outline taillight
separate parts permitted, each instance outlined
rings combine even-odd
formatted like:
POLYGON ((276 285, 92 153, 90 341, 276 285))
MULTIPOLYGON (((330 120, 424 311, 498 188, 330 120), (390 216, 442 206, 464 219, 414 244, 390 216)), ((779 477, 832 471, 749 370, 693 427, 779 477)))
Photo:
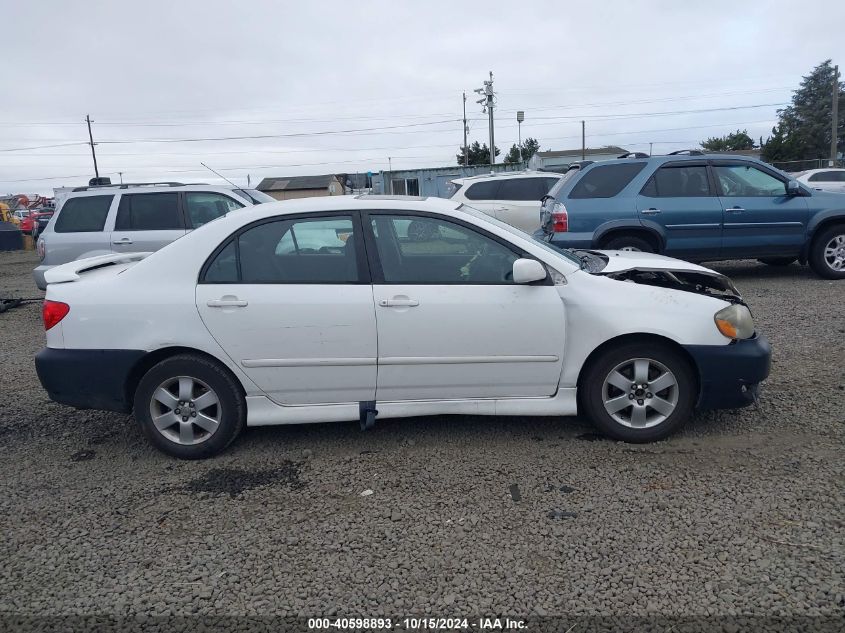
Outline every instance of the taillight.
POLYGON ((46 253, 46 248, 44 238, 40 238, 37 243, 37 253, 39 257, 42 262, 45 257, 46 253))
POLYGON ((69 312, 70 306, 66 303, 48 300, 45 300, 42 309, 42 314, 45 330, 49 330, 61 321, 69 312))
POLYGON ((557 233, 568 232, 568 214, 563 204, 556 202, 552 208, 551 217, 552 232, 557 233))

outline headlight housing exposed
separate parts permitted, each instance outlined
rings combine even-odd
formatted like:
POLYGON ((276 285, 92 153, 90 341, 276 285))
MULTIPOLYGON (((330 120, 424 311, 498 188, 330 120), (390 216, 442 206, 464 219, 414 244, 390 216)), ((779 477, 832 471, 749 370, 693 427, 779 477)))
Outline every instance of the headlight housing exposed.
POLYGON ((740 304, 733 304, 714 314, 714 320, 718 330, 725 336, 732 339, 747 339, 754 335, 755 330, 752 316, 749 309, 745 306, 740 304))

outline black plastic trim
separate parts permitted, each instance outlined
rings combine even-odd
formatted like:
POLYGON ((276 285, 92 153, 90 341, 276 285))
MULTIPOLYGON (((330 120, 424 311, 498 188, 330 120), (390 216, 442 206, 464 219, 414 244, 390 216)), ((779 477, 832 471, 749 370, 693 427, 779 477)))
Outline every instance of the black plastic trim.
POLYGON ((127 379, 133 367, 147 352, 140 350, 77 349, 63 349, 43 348, 35 357, 36 370, 41 383, 53 401, 78 408, 127 412, 131 411, 132 403, 128 401, 125 388, 127 379))

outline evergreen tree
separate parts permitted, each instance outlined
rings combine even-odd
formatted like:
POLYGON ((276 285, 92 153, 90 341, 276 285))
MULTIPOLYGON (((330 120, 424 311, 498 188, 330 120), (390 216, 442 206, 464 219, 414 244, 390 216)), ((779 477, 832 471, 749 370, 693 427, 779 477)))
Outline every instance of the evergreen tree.
POLYGON ((534 138, 529 137, 524 140, 521 145, 513 144, 510 149, 504 160, 505 163, 518 163, 520 160, 520 147, 522 151, 522 160, 527 163, 530 158, 539 150, 540 145, 538 141, 534 138))
MULTIPOLYGON (((762 147, 762 156, 767 162, 824 158, 829 157, 831 140, 832 92, 834 69, 830 59, 815 67, 809 75, 803 78, 799 88, 793 93, 791 105, 778 111, 779 120, 770 137, 762 147)), ((837 145, 840 153, 845 147, 845 85, 839 82, 838 99, 837 145)))
MULTIPOLYGON (((468 165, 482 165, 490 163, 490 152, 486 143, 482 145, 475 141, 468 148, 468 165)), ((458 165, 464 165, 464 152, 462 146, 456 156, 458 165)), ((498 147, 494 150, 497 157, 501 153, 498 147)))
POLYGON ((711 137, 704 141, 700 144, 703 149, 710 151, 732 151, 753 149, 757 148, 752 138, 748 135, 747 130, 737 130, 736 132, 720 137, 711 137))

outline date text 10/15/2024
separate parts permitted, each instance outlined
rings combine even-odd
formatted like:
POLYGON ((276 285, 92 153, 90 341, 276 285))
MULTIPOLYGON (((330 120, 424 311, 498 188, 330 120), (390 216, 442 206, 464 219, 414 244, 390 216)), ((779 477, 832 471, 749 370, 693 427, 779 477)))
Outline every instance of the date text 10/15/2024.
POLYGON ((525 620, 519 619, 492 617, 485 617, 472 620, 466 618, 406 617, 397 619, 376 617, 370 618, 351 617, 347 618, 308 618, 308 630, 347 630, 363 629, 376 630, 380 629, 387 630, 395 629, 414 630, 518 630, 527 628, 525 620))

